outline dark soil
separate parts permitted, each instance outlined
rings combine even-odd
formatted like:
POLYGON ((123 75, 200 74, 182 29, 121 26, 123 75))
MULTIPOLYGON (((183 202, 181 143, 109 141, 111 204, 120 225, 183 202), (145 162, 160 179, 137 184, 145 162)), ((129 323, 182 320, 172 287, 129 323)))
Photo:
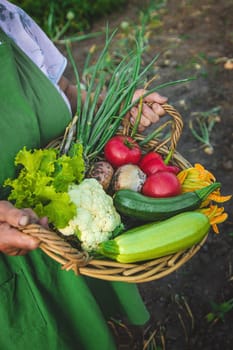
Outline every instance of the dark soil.
MULTIPOLYGON (((149 62, 155 54, 160 53, 160 58, 157 62, 158 74, 158 82, 164 82, 196 76, 196 79, 187 83, 164 89, 160 93, 169 97, 169 103, 175 107, 182 115, 185 126, 178 147, 179 152, 192 163, 201 163, 209 170, 213 172, 218 181, 222 183, 222 194, 232 194, 233 162, 233 105, 232 101, 233 85, 233 69, 227 69, 226 63, 232 64, 233 50, 233 1, 197 0, 190 1, 173 0, 157 11, 158 25, 151 28, 145 60, 149 62), (208 154, 202 143, 193 136, 189 127, 189 121, 205 112, 209 113, 212 109, 218 107, 218 122, 216 122, 210 135, 210 139, 213 150, 212 154, 208 154)), ((155 333, 155 340, 154 349, 179 350, 233 350, 233 310, 223 307, 230 306, 230 301, 233 297, 233 213, 231 200, 224 205, 229 215, 228 221, 220 225, 220 235, 210 233, 206 244, 192 259, 175 272, 168 276, 156 281, 139 285, 144 300, 153 317, 151 328, 155 333), (205 316, 210 313, 214 313, 214 321, 210 323, 205 316)), ((123 10, 108 17, 110 27, 116 27, 123 21, 138 22, 141 1, 129 1, 127 7, 123 10)), ((100 40, 95 39, 87 42, 81 42, 75 46, 75 56, 81 65, 90 46, 100 40)), ((103 28, 106 20, 100 20, 93 24, 93 32, 103 28)))

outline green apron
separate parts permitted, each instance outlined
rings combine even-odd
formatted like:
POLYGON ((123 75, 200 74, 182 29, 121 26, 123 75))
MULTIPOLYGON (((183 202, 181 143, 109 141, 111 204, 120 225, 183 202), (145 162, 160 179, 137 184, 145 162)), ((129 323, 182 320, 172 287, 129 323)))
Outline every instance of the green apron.
MULTIPOLYGON (((106 321, 111 318, 120 319, 125 319, 130 323, 136 325, 142 325, 150 318, 135 284, 108 282, 77 276, 72 272, 62 271, 60 265, 51 259, 39 249, 21 257, 11 257, 0 253, 0 350, 25 350, 29 349, 38 350, 48 349, 53 350, 112 350, 116 348, 106 321)), ((0 128, 1 132, 0 145, 0 185, 6 177, 14 175, 13 159, 18 150, 24 146, 30 148, 42 146, 52 139, 62 134, 70 119, 69 111, 64 101, 54 86, 24 53, 0 31, 0 128)), ((4 198, 4 190, 0 189, 0 198, 4 198)))

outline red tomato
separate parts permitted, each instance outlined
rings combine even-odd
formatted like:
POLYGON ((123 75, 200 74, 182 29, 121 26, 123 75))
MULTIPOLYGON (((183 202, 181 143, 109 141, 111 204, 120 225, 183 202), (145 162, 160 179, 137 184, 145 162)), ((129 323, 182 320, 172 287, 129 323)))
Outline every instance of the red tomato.
POLYGON ((164 160, 157 158, 159 159, 152 159, 149 161, 145 163, 145 164, 141 170, 148 175, 148 176, 156 173, 160 171, 164 171, 171 172, 177 175, 180 170, 177 166, 170 165, 166 165, 163 161, 164 160))
POLYGON ((178 174, 180 172, 180 168, 174 165, 167 165, 166 167, 166 171, 173 172, 171 173, 178 174))
POLYGON ((164 171, 166 170, 166 166, 163 161, 162 158, 152 158, 146 162, 141 166, 141 170, 148 176, 153 174, 159 171, 164 171))
POLYGON ((117 167, 122 166, 122 165, 131 163, 132 164, 138 164, 139 161, 141 157, 141 150, 138 144, 130 137, 128 136, 118 135, 113 137, 112 137, 106 144, 104 148, 104 155, 107 161, 115 167, 117 167))
POLYGON ((150 152, 144 156, 139 163, 139 165, 142 171, 149 176, 150 175, 154 174, 159 171, 167 171, 177 174, 181 170, 176 166, 170 165, 166 165, 161 155, 155 152, 150 152))
POLYGON ((147 162, 151 161, 153 159, 163 160, 160 154, 159 154, 155 152, 152 151, 143 156, 141 160, 140 161, 139 165, 142 170, 143 170, 143 168, 147 162))
POLYGON ((155 174, 148 176, 142 188, 142 193, 147 196, 152 197, 170 197, 178 195, 181 193, 181 186, 179 181, 174 173, 169 172, 165 171, 162 171, 155 174))

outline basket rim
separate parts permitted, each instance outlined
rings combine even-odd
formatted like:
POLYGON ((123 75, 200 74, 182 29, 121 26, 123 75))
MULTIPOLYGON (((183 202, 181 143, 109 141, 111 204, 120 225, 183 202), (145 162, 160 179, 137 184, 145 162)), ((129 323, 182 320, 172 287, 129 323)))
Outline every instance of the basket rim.
POLYGON ((68 271, 73 270, 76 275, 82 275, 110 281, 117 281, 133 283, 141 283, 148 282, 162 278, 175 271, 192 258, 201 248, 205 243, 208 237, 208 234, 198 243, 189 248, 176 253, 157 258, 151 260, 134 263, 121 263, 108 259, 96 259, 84 251, 79 251, 71 246, 67 241, 59 236, 54 231, 45 228, 38 224, 32 224, 22 228, 22 232, 30 235, 40 240, 40 244, 39 247, 51 258, 61 264, 62 269, 68 271))

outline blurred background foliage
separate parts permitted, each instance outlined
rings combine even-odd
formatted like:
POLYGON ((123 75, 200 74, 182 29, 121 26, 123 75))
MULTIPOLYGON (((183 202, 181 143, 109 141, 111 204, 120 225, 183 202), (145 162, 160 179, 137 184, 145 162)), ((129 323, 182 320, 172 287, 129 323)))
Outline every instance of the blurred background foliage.
POLYGON ((19 6, 29 14, 44 30, 51 38, 53 38, 61 34, 68 33, 81 32, 90 29, 92 21, 100 17, 109 14, 125 5, 127 0, 85 0, 87 1, 79 0, 14 0, 11 2, 19 6))

